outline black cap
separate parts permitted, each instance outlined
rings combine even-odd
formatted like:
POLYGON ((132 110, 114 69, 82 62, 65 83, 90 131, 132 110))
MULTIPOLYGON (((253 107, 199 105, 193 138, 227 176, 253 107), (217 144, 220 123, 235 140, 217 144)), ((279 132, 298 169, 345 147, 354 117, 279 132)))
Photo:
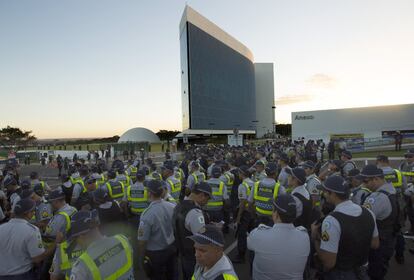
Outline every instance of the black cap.
POLYGON ((116 178, 116 171, 112 169, 108 171, 108 178, 112 179, 116 178))
POLYGON ((287 173, 297 179, 302 184, 304 184, 306 181, 306 173, 304 169, 300 167, 297 167, 292 169, 288 168, 286 169, 286 173, 287 173))
POLYGON ((414 149, 408 149, 406 153, 404 155, 405 157, 409 156, 407 157, 413 157, 414 155, 414 149))
POLYGON ((204 182, 201 182, 194 185, 193 190, 202 192, 208 194, 211 198, 212 194, 212 189, 210 185, 208 183, 204 182))
POLYGON ((309 160, 306 161, 301 164, 302 169, 303 168, 305 168, 314 169, 315 167, 315 163, 313 161, 309 160))
POLYGON ((21 199, 30 198, 34 192, 33 190, 29 189, 24 189, 21 193, 20 195, 21 199))
POLYGON ((53 201, 61 199, 64 199, 65 197, 65 195, 61 188, 58 188, 56 189, 51 192, 50 193, 47 198, 47 201, 53 201))
POLYGON ((357 177, 357 179, 364 180, 362 179, 377 177, 383 177, 384 175, 383 170, 372 164, 368 164, 362 169, 360 173, 357 177))
POLYGON ((276 211, 280 213, 283 213, 284 216, 292 218, 292 222, 296 217, 296 203, 292 195, 288 194, 281 194, 277 196, 277 198, 273 201, 273 205, 276 211))
POLYGON ((3 184, 4 187, 15 186, 17 185, 17 182, 13 176, 8 176, 4 179, 3 184))
POLYGON ((214 245, 220 247, 224 247, 225 240, 221 229, 220 229, 216 226, 211 224, 207 224, 206 226, 205 224, 205 231, 202 233, 197 233, 191 236, 187 237, 194 241, 196 243, 203 245, 214 245))
POLYGON ((214 165, 212 169, 212 173, 211 171, 213 177, 217 178, 218 177, 222 174, 222 170, 220 166, 216 165, 214 165))
POLYGON ((19 200, 16 204, 14 208, 14 213, 17 215, 21 215, 29 212, 34 210, 36 206, 36 202, 29 198, 25 198, 20 200, 19 200))
POLYGON ((376 160, 378 161, 385 162, 389 162, 389 160, 388 156, 384 155, 377 155, 376 160))
POLYGON ((268 164, 265 169, 266 173, 269 174, 275 174, 277 172, 278 168, 277 164, 275 163, 268 163, 268 164))
POLYGON ((336 175, 331 175, 333 176, 329 176, 325 181, 323 185, 323 188, 327 190, 335 193, 344 194, 348 193, 349 189, 349 186, 347 182, 345 181, 343 177, 336 175))
POLYGON ((350 151, 346 150, 345 150, 343 151, 342 151, 341 155, 346 157, 350 159, 352 158, 352 153, 350 151))
POLYGON ((348 172, 348 177, 351 178, 358 176, 360 174, 360 170, 355 168, 351 170, 348 172))
POLYGON ((174 164, 170 161, 166 161, 161 167, 161 169, 166 169, 172 171, 174 171, 174 164))
POLYGON ((250 168, 248 166, 244 165, 242 166, 240 166, 239 171, 241 173, 245 176, 249 177, 250 175, 250 168))
POLYGON ((96 210, 88 211, 84 211, 83 210, 76 212, 71 218, 71 227, 68 233, 69 238, 73 238, 86 233, 100 225, 99 221, 99 217, 98 214, 96 210))
POLYGON ((150 192, 156 194, 160 195, 162 193, 163 189, 163 188, 162 184, 160 180, 149 180, 146 184, 146 186, 150 192))
POLYGON ((136 176, 136 177, 141 179, 145 178, 146 174, 145 170, 143 169, 141 169, 137 171, 136 176))

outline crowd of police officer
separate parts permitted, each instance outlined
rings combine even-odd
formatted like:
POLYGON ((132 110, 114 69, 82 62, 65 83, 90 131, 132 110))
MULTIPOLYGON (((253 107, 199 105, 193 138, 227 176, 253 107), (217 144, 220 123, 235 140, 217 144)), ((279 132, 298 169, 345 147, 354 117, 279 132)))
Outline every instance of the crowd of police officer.
POLYGON ((52 188, 34 172, 27 179, 20 179, 17 166, 9 165, 2 171, 0 199, 0 255, 5 256, 0 269, 0 279, 97 279, 133 279, 144 272, 151 279, 238 279, 232 263, 250 263, 252 279, 384 279, 390 259, 394 255, 397 262, 403 265, 405 244, 403 233, 407 216, 411 226, 405 235, 413 235, 414 215, 414 150, 409 150, 399 168, 392 168, 386 155, 378 155, 376 165, 366 165, 360 170, 352 160, 352 153, 346 150, 341 152, 340 158, 324 163, 306 155, 288 145, 268 143, 259 147, 189 146, 184 153, 182 162, 167 160, 159 167, 150 159, 125 162, 115 159, 109 167, 103 160, 91 165, 75 161, 61 178, 61 186, 52 188), (234 229, 237 242, 237 256, 231 260, 224 253, 224 235, 230 233, 230 227, 234 229))

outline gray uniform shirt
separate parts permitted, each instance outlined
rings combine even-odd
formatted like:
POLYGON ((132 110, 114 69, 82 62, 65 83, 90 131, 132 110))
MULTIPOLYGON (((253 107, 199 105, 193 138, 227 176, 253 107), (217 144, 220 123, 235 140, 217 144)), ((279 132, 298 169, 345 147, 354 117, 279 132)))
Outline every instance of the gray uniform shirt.
POLYGON ((54 238, 58 234, 56 233, 61 232, 64 234, 66 233, 66 229, 67 221, 65 217, 65 216, 56 213, 60 212, 65 212, 71 216, 75 211, 76 213, 76 209, 68 204, 66 204, 60 209, 59 209, 49 222, 46 228, 45 233, 46 236, 54 238))
POLYGON ((295 228, 293 224, 285 224, 279 223, 271 227, 261 225, 250 233, 247 239, 247 244, 249 249, 255 252, 253 264, 253 280, 293 279, 302 280, 304 270, 310 251, 310 241, 306 229, 302 227, 295 228))
POLYGON ((218 260, 216 264, 208 270, 204 272, 204 268, 196 264, 194 272, 194 279, 197 280, 213 280, 220 276, 221 275, 225 274, 229 274, 235 276, 237 276, 234 270, 233 266, 231 262, 225 254, 223 254, 223 256, 218 260))
POLYGON ((342 167, 342 171, 344 175, 344 176, 348 176, 349 171, 355 168, 356 168, 356 166, 354 162, 350 160, 348 161, 346 161, 342 167))
POLYGON ((362 188, 363 185, 360 186, 351 190, 351 199, 355 204, 362 205, 363 203, 370 193, 370 192, 362 188))
POLYGON ((42 254, 45 250, 42 241, 39 229, 24 219, 15 218, 4 224, 0 225, 0 253, 1 259, 0 272, 0 276, 11 275, 16 275, 25 273, 32 269, 33 265, 31 259, 42 254))
MULTIPOLYGON (((223 188, 223 199, 225 200, 229 199, 226 182, 224 182, 222 176, 219 178, 211 178, 206 181, 207 183, 212 184, 219 185, 221 181, 222 182, 224 183, 223 188)), ((227 179, 225 178, 224 178, 225 180, 227 179)))
POLYGON ((379 188, 378 189, 378 190, 370 194, 366 199, 363 206, 370 210, 374 213, 377 220, 381 221, 387 218, 392 212, 392 206, 390 201, 386 194, 379 192, 379 190, 383 190, 391 194, 396 194, 395 188, 389 183, 385 183, 384 185, 379 188))
MULTIPOLYGON (((185 220, 185 228, 190 231, 194 234, 197 233, 204 232, 205 225, 205 221, 203 213, 201 209, 195 208, 194 208, 187 213, 185 220)), ((186 200, 189 198, 185 198, 186 200)))
POLYGON ((282 168, 280 173, 278 177, 278 180, 281 185, 282 186, 286 188, 288 187, 288 179, 289 175, 286 171, 287 168, 289 168, 289 167, 285 167, 283 168, 282 168))
MULTIPOLYGON (((303 186, 299 186, 292 190, 292 195, 296 193, 300 194, 308 200, 310 200, 310 195, 308 191, 305 186, 306 185, 301 185, 303 186)), ((300 199, 295 196, 293 196, 294 199, 296 203, 296 217, 300 217, 302 215, 303 209, 303 205, 300 199)))
POLYGON ((172 218, 175 205, 169 202, 162 200, 157 201, 153 201, 146 210, 142 213, 140 222, 138 230, 138 240, 143 241, 147 241, 147 245, 146 249, 152 251, 156 251, 165 249, 174 242, 174 238, 172 218))
MULTIPOLYGON (((339 244, 341 235, 341 228, 339 223, 337 219, 330 215, 328 215, 323 221, 321 230, 322 234, 320 249, 329 252, 334 253, 338 253, 339 244)), ((348 200, 341 203, 336 206, 334 211, 343 213, 344 214, 355 217, 360 216, 362 212, 362 208, 358 205, 349 200, 348 200)), ((375 224, 373 233, 371 237, 378 237, 378 230, 376 225, 375 218, 374 214, 370 211, 375 224)))
MULTIPOLYGON (((273 186, 277 183, 276 182, 274 179, 266 177, 259 182, 262 183, 267 186, 273 186)), ((254 190, 252 189, 250 193, 250 195, 248 199, 248 203, 249 201, 250 203, 254 202, 254 190)), ((286 193, 286 191, 284 187, 282 186, 280 186, 278 195, 286 193)))

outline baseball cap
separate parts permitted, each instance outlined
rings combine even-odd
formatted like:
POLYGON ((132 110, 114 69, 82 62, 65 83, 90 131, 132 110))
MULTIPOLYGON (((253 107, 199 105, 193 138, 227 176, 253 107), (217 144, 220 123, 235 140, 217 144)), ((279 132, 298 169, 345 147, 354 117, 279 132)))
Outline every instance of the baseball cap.
POLYGON ((302 169, 303 168, 307 168, 311 169, 315 168, 315 163, 313 161, 309 160, 306 161, 301 164, 302 169))
POLYGON ((286 173, 287 173, 295 178, 300 181, 300 183, 304 184, 306 181, 306 173, 304 169, 300 167, 297 167, 292 169, 288 168, 286 169, 286 173))
POLYGON ((98 213, 95 209, 91 211, 84 211, 82 210, 75 213, 71 218, 71 227, 68 233, 69 238, 73 238, 85 233, 86 233, 100 225, 98 213))
POLYGON ((277 164, 275 163, 268 163, 268 164, 265 169, 266 173, 269 174, 275 174, 277 172, 278 168, 277 164))
POLYGON ((65 195, 61 188, 58 188, 56 189, 51 192, 50 193, 47 198, 47 201, 53 201, 61 199, 64 199, 65 197, 65 195))
POLYGON ((213 165, 212 172, 212 176, 214 177, 218 177, 222 174, 222 170, 220 166, 215 165, 214 167, 213 165))
POLYGON ((160 180, 149 180, 148 182, 147 180, 146 186, 151 193, 157 194, 161 194, 163 190, 163 187, 160 180))
POLYGON ((342 151, 341 155, 346 157, 350 159, 352 158, 352 153, 350 151, 346 150, 345 150, 343 151, 342 151))
POLYGON ((368 178, 379 177, 383 177, 384 175, 383 170, 372 164, 368 164, 362 169, 360 173, 357 177, 357 179, 364 180, 362 179, 368 178))
POLYGON ((194 185, 193 190, 202 192, 208 194, 211 198, 212 194, 212 190, 211 187, 208 183, 204 182, 201 182, 194 185))
POLYGON ((192 240, 196 243, 203 245, 212 245, 220 247, 224 247, 225 240, 222 231, 216 226, 211 224, 207 224, 206 226, 205 224, 205 231, 202 233, 197 233, 191 236, 186 237, 192 240))
POLYGON ((17 215, 21 215, 29 212, 34 210, 36 206, 36 202, 29 198, 25 198, 20 200, 16 203, 16 204, 13 211, 17 215))
POLYGON ((360 174, 360 170, 355 168, 351 170, 348 172, 348 177, 352 178, 358 176, 360 174))
POLYGON ((343 177, 336 175, 332 175, 327 178, 324 183, 323 186, 324 189, 332 192, 342 194, 346 194, 349 190, 349 186, 348 184, 343 177))
POLYGON ((292 218, 292 222, 296 217, 296 203, 292 195, 288 194, 281 194, 277 196, 277 197, 273 202, 273 206, 277 212, 283 213, 286 216, 292 218))
POLYGON ((167 170, 174 171, 174 166, 172 162, 170 161, 166 161, 161 167, 161 169, 165 169, 167 170))
POLYGON ((141 179, 144 178, 145 178, 146 174, 145 170, 143 169, 141 169, 137 171, 136 176, 136 177, 141 179))
POLYGON ((244 165, 239 167, 239 172, 246 176, 250 176, 250 168, 248 166, 244 165))

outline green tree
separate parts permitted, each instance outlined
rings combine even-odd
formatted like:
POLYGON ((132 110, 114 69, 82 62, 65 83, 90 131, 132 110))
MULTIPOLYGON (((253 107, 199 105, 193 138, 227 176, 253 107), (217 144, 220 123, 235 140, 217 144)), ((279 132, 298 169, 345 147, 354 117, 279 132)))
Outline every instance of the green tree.
POLYGON ((156 133, 156 134, 160 139, 160 140, 169 142, 170 141, 178 134, 181 132, 179 131, 161 130, 156 133))
POLYGON ((32 133, 32 131, 24 131, 20 129, 20 128, 7 126, 7 127, 0 129, 0 144, 4 147, 24 147, 35 141, 37 139, 32 133))

